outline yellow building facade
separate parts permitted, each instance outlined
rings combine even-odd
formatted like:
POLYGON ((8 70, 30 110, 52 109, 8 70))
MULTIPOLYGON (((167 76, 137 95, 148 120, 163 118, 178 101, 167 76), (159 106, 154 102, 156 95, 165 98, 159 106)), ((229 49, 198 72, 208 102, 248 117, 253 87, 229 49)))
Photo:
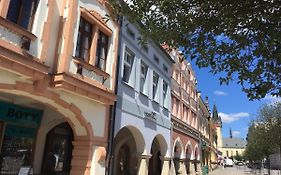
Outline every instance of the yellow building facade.
POLYGON ((222 156, 225 157, 232 157, 239 156, 243 155, 246 145, 246 140, 241 138, 236 138, 231 137, 227 138, 224 138, 222 139, 223 143, 222 150, 222 156))

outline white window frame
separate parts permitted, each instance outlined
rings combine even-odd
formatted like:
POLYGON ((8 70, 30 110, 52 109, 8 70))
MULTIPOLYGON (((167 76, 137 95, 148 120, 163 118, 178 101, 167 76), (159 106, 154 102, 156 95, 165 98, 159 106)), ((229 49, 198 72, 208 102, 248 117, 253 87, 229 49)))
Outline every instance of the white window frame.
POLYGON ((133 66, 136 56, 134 52, 132 51, 127 47, 125 47, 124 54, 123 70, 123 74, 122 78, 123 82, 128 83, 126 84, 132 85, 131 78, 132 74, 133 66), (125 68, 128 68, 129 70, 129 74, 127 79, 125 76, 125 68), (129 58, 132 60, 127 59, 129 58), (127 56, 129 55, 130 57, 127 56))
POLYGON ((140 84, 139 82, 140 86, 140 92, 146 95, 148 95, 148 88, 147 84, 148 70, 148 65, 142 60, 141 59, 140 66, 140 84), (146 72, 143 73, 143 67, 146 72), (143 83, 142 81, 143 79, 143 83))

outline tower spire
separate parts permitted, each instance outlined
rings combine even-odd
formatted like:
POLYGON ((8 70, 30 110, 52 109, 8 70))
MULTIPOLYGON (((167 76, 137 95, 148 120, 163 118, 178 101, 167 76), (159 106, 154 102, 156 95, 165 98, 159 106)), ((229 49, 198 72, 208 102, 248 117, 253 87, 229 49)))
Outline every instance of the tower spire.
POLYGON ((212 116, 215 120, 218 119, 218 113, 216 105, 214 103, 213 110, 213 116, 212 116))
POLYGON ((232 131, 230 127, 230 131, 229 135, 230 133, 229 137, 232 138, 233 138, 232 133, 232 131))

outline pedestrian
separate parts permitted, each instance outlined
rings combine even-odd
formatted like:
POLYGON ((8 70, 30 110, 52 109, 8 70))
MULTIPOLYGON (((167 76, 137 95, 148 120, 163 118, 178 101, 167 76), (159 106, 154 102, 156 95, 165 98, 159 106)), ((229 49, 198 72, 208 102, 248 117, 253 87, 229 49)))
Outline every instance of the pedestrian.
POLYGON ((57 161, 54 151, 50 151, 47 156, 47 160, 45 164, 43 173, 45 173, 47 175, 56 175, 56 174, 55 170, 57 161))

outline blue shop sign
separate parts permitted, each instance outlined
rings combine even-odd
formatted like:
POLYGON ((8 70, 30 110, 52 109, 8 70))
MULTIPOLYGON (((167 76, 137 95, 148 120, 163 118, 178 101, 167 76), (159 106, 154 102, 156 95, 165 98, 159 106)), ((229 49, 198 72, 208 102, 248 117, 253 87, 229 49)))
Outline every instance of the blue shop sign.
POLYGON ((19 137, 19 138, 23 137, 28 138, 34 138, 36 134, 36 128, 30 128, 20 127, 13 125, 7 125, 5 131, 5 136, 15 137, 19 137))
POLYGON ((3 120, 7 122, 11 122, 17 124, 26 125, 34 127, 38 127, 40 125, 42 114, 42 110, 38 110, 30 108, 28 108, 16 105, 3 102, 0 101, 0 120, 3 120))

